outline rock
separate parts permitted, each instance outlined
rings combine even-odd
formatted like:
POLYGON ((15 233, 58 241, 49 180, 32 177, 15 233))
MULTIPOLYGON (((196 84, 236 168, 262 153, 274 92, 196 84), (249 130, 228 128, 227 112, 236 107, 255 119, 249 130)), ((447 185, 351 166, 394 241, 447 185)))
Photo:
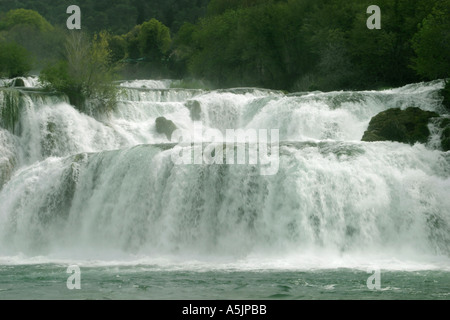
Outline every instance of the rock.
POLYGON ((46 134, 44 139, 41 140, 41 151, 44 158, 57 155, 57 144, 58 146, 57 137, 58 139, 57 127, 56 123, 52 121, 48 121, 46 125, 46 130, 44 130, 48 133, 46 134))
POLYGON ((448 118, 446 118, 441 121, 440 127, 443 129, 441 137, 441 146, 444 152, 445 151, 450 151, 450 119, 448 118))
POLYGON ((11 178, 14 167, 14 166, 13 162, 9 159, 0 159, 0 190, 1 190, 6 182, 11 178))
POLYGON ((12 136, 5 131, 0 129, 0 191, 5 184, 9 181, 13 174, 16 167, 17 161, 17 156, 12 136))
POLYGON ((441 139, 441 144, 443 151, 450 151, 450 128, 446 128, 443 133, 441 139))
POLYGON ((156 126, 156 130, 158 133, 165 134, 169 140, 171 140, 172 134, 177 128, 175 124, 170 120, 169 120, 164 117, 158 117, 155 122, 156 126))
POLYGON ((17 79, 12 80, 11 85, 11 87, 25 87, 25 85, 24 80, 20 78, 15 78, 17 79))
POLYGON ((440 90, 442 91, 440 92, 443 98, 443 104, 446 108, 446 109, 450 111, 450 81, 448 81, 445 86, 444 89, 440 90))
POLYGON ((20 120, 21 109, 23 105, 22 101, 23 101, 22 93, 18 90, 4 90, 0 96, 0 104, 1 108, 0 117, 0 126, 8 130, 14 134, 20 134, 20 124, 19 120, 20 120))
POLYGON ((190 116, 193 121, 200 121, 201 119, 201 107, 200 102, 199 102, 195 100, 191 100, 186 102, 186 106, 190 111, 190 116))
POLYGON ((405 143, 413 144, 417 142, 422 143, 427 143, 430 133, 428 126, 430 118, 439 117, 438 113, 423 110, 413 107, 415 108, 407 108, 406 110, 396 109, 390 109, 380 113, 371 119, 368 129, 364 134, 362 141, 370 142, 377 141, 395 141, 405 143))

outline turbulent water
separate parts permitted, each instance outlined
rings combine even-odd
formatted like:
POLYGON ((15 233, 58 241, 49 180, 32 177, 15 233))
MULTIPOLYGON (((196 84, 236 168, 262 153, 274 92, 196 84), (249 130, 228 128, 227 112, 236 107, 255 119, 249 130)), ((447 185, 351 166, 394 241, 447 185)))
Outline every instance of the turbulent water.
MULTIPOLYGON (((26 90, 15 96, 20 114, 12 129, 0 128, 0 298, 60 298, 61 292, 68 298, 329 298, 402 298, 409 297, 448 299, 450 290, 450 153, 440 151, 439 129, 430 124, 432 136, 427 144, 406 145, 392 142, 365 143, 360 141, 372 117, 385 109, 415 107, 444 114, 438 92, 444 85, 440 81, 381 91, 284 94, 277 91, 247 88, 212 91, 176 89, 171 81, 122 81, 117 111, 100 119, 80 113, 64 98, 26 90), (174 142, 156 131, 155 120, 162 116, 172 121, 184 134, 189 135, 201 125, 202 131, 193 137, 198 140, 212 130, 225 135, 226 129, 279 129, 279 171, 274 175, 259 175, 258 165, 176 165, 172 160, 174 142), (84 290, 74 293, 65 289, 66 267, 74 264, 82 267, 84 290), (368 268, 381 268, 383 289, 374 295, 366 286, 368 268)), ((13 93, 0 89, 0 109, 3 113, 9 105, 13 93)))

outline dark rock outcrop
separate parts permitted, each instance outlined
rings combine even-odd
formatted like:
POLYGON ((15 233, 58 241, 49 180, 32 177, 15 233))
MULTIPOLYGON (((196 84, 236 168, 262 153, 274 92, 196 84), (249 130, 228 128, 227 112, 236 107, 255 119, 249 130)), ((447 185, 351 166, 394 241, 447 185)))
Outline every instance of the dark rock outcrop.
POLYGON ((11 87, 25 87, 25 85, 24 80, 20 78, 15 78, 17 79, 12 80, 11 85, 11 87))
POLYGON ((443 129, 441 137, 441 146, 444 152, 445 151, 450 151, 450 119, 448 118, 446 118, 441 121, 440 127, 443 129))
POLYGON ((193 100, 191 100, 186 102, 186 106, 189 110, 190 112, 190 116, 193 121, 200 121, 201 119, 201 106, 199 101, 193 100))
POLYGON ((156 131, 161 134, 165 134, 169 140, 171 140, 172 134, 177 128, 173 121, 169 120, 164 117, 160 117, 155 120, 156 127, 156 131))
POLYGON ((448 81, 445 86, 444 89, 441 90, 440 93, 441 94, 443 98, 443 102, 442 102, 445 107, 449 112, 450 110, 450 81, 448 81))
POLYGON ((4 154, 2 158, 0 158, 0 190, 1 190, 6 182, 9 181, 13 174, 14 170, 16 166, 16 159, 15 154, 12 153, 4 154))
POLYGON ((407 108, 406 110, 396 109, 390 109, 380 113, 371 119, 368 129, 364 134, 362 141, 370 142, 377 141, 395 141, 404 143, 413 144, 417 142, 422 143, 427 143, 430 133, 428 126, 430 119, 435 117, 439 117, 438 113, 423 110, 413 107, 415 108, 407 108))

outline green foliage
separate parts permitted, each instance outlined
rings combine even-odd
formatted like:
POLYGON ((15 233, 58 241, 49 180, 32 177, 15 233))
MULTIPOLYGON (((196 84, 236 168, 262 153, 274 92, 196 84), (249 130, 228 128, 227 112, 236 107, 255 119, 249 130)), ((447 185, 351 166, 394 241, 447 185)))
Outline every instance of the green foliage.
MULTIPOLYGON (((125 35, 116 38, 116 43, 120 43, 120 48, 123 48, 125 55, 123 62, 128 63, 122 73, 129 77, 163 77, 163 75, 168 74, 168 63, 172 42, 170 29, 156 19, 152 19, 136 26, 129 32, 125 35)), ((117 53, 117 45, 115 49, 117 53)))
POLYGON ((169 51, 172 42, 169 28, 168 28, 156 19, 152 19, 142 24, 135 26, 131 31, 122 37, 127 54, 127 57, 132 59, 145 58, 149 61, 160 61, 169 51))
POLYGON ((139 36, 141 28, 141 25, 137 25, 129 32, 125 35, 123 37, 125 41, 126 51, 126 57, 132 59, 136 59, 140 58, 141 54, 140 44, 139 43, 139 36))
POLYGON ((9 30, 16 26, 21 25, 26 25, 36 29, 42 32, 52 31, 53 29, 52 25, 36 11, 23 9, 19 9, 15 10, 12 10, 7 13, 4 19, 2 19, 2 27, 7 30, 9 30))
POLYGON ((188 74, 188 65, 191 57, 193 56, 195 49, 193 45, 194 38, 193 38, 197 28, 196 26, 190 23, 185 23, 180 29, 176 35, 173 42, 173 46, 172 59, 170 60, 171 66, 171 70, 175 72, 177 78, 181 78, 188 74))
POLYGON ((4 0, 0 0, 0 12, 6 12, 10 10, 22 8, 34 10, 40 13, 54 26, 65 26, 68 16, 65 11, 69 5, 79 5, 82 10, 82 26, 83 30, 93 33, 97 33, 103 30, 107 30, 113 34, 117 35, 126 33, 136 25, 153 18, 157 19, 174 31, 178 30, 184 22, 195 23, 199 17, 205 16, 206 8, 209 0, 154 0, 150 1, 134 0, 61 0, 22 0, 18 1, 4 0))
POLYGON ((414 60, 414 68, 420 75, 429 79, 444 78, 450 77, 450 0, 442 0, 437 3, 432 12, 422 23, 418 32, 414 37, 412 41, 415 52, 417 56, 414 60))
POLYGON ((11 42, 11 43, 4 42, 0 44, 0 76, 5 77, 12 78, 21 76, 25 76, 32 68, 32 59, 30 53, 24 48, 15 43, 11 42))
POLYGON ((70 80, 69 74, 68 65, 67 61, 61 60, 53 64, 46 67, 41 73, 40 77, 40 81, 45 85, 51 86, 52 89, 55 89, 60 91, 64 91, 65 87, 69 87, 71 79, 70 80))
POLYGON ((49 24, 38 12, 31 10, 18 9, 9 11, 5 15, 0 17, 0 24, 4 30, 0 34, 0 38, 4 38, 8 42, 13 42, 28 50, 36 62, 35 66, 38 68, 42 67, 46 61, 56 57, 61 50, 64 35, 60 28, 56 28, 49 24))
POLYGON ((0 98, 3 97, 2 102, 0 99, 0 103, 4 105, 0 110, 0 123, 2 127, 8 130, 15 135, 15 129, 20 117, 20 97, 21 93, 19 91, 10 89, 3 89, 0 95, 0 98))
MULTIPOLYGON (((396 86, 420 80, 410 67, 410 62, 414 55, 411 40, 417 30, 417 24, 423 20, 440 0, 380 0, 377 4, 382 8, 382 30, 369 30, 366 25, 366 21, 369 16, 365 11, 372 2, 368 0, 354 2, 342 0, 327 1, 323 0, 256 1, 212 0, 208 7, 208 17, 200 20, 195 26, 187 25, 181 28, 175 39, 175 57, 186 63, 190 72, 194 77, 211 80, 216 86, 244 86, 254 85, 280 89, 297 90, 325 90, 375 88, 382 86, 396 86)), ((435 43, 432 48, 440 48, 435 43)))
POLYGON ((84 33, 71 33, 68 38, 65 47, 66 52, 64 58, 55 64, 49 65, 41 72, 40 80, 48 89, 63 92, 69 97, 71 103, 83 112, 94 114, 101 114, 110 112, 115 108, 116 102, 116 89, 113 83, 114 77, 114 67, 111 61, 111 52, 108 46, 109 33, 103 32, 94 36, 91 42, 84 33))
MULTIPOLYGON (((18 9, 0 18, 0 39, 19 44, 35 55, 40 63, 64 50, 63 32, 57 28, 48 33, 49 25, 37 12, 43 15, 53 24, 65 26, 67 6, 73 4, 81 5, 83 31, 94 32, 106 29, 112 34, 106 37, 108 52, 106 66, 121 62, 124 67, 122 75, 128 78, 150 77, 155 78, 192 78, 210 82, 214 87, 257 86, 294 91, 317 90, 365 89, 398 86, 427 78, 431 79, 449 77, 450 0, 378 0, 377 5, 381 8, 382 30, 370 30, 366 27, 367 7, 375 3, 370 0, 353 1, 341 0, 198 0, 155 0, 148 2, 137 0, 78 0, 74 3, 69 0, 23 0, 19 1, 0 1, 0 12, 18 9), (23 11, 20 7, 37 11, 23 11)), ((59 63, 47 68, 43 76, 61 76, 64 84, 79 78, 65 58, 66 65, 59 63)), ((84 97, 89 93, 75 87, 73 96, 84 97)))
POLYGON ((125 36, 120 36, 114 35, 116 36, 111 36, 108 41, 109 49, 111 50, 111 54, 110 58, 112 63, 116 63, 120 61, 125 58, 127 51, 127 43, 124 37, 125 36))
POLYGON ((183 34, 177 36, 176 42, 183 45, 177 55, 188 61, 189 69, 196 78, 204 78, 213 82, 217 86, 260 86, 281 89, 291 88, 296 79, 310 71, 313 64, 313 54, 302 32, 303 19, 302 14, 309 9, 314 1, 293 1, 288 3, 282 2, 265 1, 249 6, 226 10, 223 14, 211 16, 200 21, 194 31, 190 26, 180 30, 183 34))
POLYGON ((272 0, 211 0, 208 5, 207 12, 209 16, 219 15, 224 13, 228 10, 235 10, 240 8, 244 8, 251 7, 257 5, 271 3, 275 2, 272 0))
POLYGON ((169 29, 156 19, 151 19, 150 21, 144 22, 141 26, 140 31, 138 36, 139 46, 141 56, 145 57, 153 61, 161 60, 170 48, 172 42, 169 29))

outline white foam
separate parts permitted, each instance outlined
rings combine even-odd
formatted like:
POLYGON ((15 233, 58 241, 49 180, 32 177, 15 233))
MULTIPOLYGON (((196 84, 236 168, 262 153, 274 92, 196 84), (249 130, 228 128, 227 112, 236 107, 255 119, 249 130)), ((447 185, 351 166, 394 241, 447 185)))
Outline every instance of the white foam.
POLYGON ((120 86, 124 87, 135 88, 157 89, 168 89, 173 81, 171 80, 134 80, 130 81, 120 82, 120 86))

